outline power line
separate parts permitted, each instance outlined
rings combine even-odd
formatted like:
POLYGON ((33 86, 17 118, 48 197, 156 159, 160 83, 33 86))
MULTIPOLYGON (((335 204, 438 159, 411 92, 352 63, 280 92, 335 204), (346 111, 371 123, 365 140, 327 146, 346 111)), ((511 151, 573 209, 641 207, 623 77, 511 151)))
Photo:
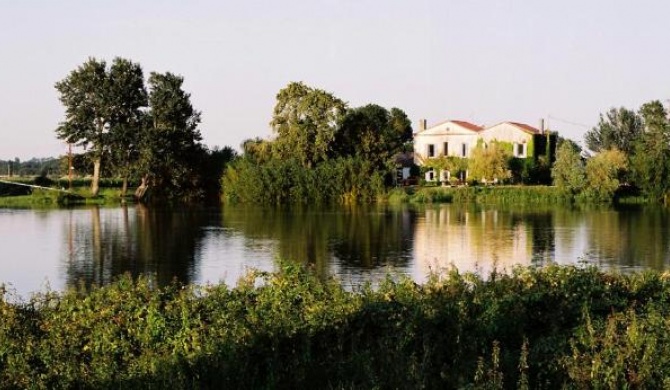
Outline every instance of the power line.
POLYGON ((548 119, 557 121, 563 123, 572 125, 588 129, 590 129, 592 126, 581 123, 576 122, 563 119, 559 118, 550 115, 549 114, 548 119))

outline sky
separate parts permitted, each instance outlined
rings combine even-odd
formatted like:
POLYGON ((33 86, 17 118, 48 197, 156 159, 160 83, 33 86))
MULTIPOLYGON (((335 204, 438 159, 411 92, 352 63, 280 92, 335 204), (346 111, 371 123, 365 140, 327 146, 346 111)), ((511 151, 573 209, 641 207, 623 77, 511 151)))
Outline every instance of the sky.
POLYGON ((79 0, 0 0, 0 160, 65 155, 67 145, 56 138, 55 129, 65 116, 54 84, 91 57, 110 62, 118 56, 140 63, 145 73, 169 71, 183 76, 194 107, 202 112, 201 131, 205 145, 238 148, 244 139, 273 137, 269 125, 277 92, 293 80, 328 91, 355 108, 369 103, 404 109, 416 128, 421 117, 433 124, 448 119, 466 120, 486 126, 509 120, 538 126, 542 117, 550 129, 576 141, 582 141, 584 133, 597 124, 600 115, 613 107, 637 108, 653 99, 670 105, 670 2, 658 0, 591 0, 536 1, 526 0, 317 0, 273 1, 79 0))

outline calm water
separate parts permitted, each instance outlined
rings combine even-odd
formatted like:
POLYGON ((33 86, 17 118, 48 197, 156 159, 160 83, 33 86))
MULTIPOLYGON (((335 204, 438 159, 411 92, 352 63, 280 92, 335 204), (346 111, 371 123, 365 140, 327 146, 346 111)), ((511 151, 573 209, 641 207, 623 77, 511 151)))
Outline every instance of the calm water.
POLYGON ((526 210, 448 205, 417 207, 360 207, 317 209, 265 209, 254 207, 226 207, 222 209, 186 208, 174 210, 147 208, 138 204, 125 207, 54 210, 24 210, 0 209, 0 280, 10 285, 22 296, 49 288, 59 290, 79 282, 103 284, 126 272, 136 275, 150 272, 163 284, 175 278, 188 283, 226 282, 232 285, 250 267, 266 270, 274 270, 278 257, 311 264, 322 274, 336 274, 346 285, 355 286, 367 280, 376 281, 391 271, 409 274, 420 283, 431 270, 454 266, 464 271, 489 272, 493 267, 508 268, 516 263, 526 265, 590 263, 607 269, 632 270, 670 268, 670 214, 662 208, 649 208, 577 210, 565 208, 526 210))

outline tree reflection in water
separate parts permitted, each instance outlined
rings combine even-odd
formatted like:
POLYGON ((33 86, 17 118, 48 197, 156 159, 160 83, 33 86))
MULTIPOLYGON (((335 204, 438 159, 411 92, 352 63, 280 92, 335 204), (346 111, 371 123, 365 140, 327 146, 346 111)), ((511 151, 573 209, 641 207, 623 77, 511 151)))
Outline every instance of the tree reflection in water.
POLYGON ((85 210, 71 210, 67 219, 67 285, 71 286, 78 283, 102 285, 107 284, 120 274, 129 273, 135 277, 141 274, 152 275, 161 286, 176 279, 185 283, 189 283, 197 266, 195 252, 204 234, 200 227, 206 223, 207 213, 185 209, 169 210, 158 208, 150 208, 143 205, 133 205, 110 209, 95 207, 85 210))

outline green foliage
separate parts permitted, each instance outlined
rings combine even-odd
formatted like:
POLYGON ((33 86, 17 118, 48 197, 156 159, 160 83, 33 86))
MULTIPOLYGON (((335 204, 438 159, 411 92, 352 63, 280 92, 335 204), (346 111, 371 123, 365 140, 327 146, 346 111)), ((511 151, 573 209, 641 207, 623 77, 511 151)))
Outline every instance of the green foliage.
POLYGON ((568 197, 561 191, 554 187, 542 186, 498 186, 492 187, 470 186, 462 187, 444 187, 422 188, 407 196, 406 200, 412 203, 468 203, 491 204, 503 204, 522 205, 533 204, 537 205, 544 204, 564 204, 570 202, 570 197, 568 197))
POLYGON ((411 124, 405 113, 397 108, 392 108, 390 112, 382 107, 372 103, 362 107, 347 110, 346 114, 334 140, 333 156, 356 156, 371 162, 377 169, 382 170, 390 168, 389 163, 393 163, 393 157, 398 153, 403 152, 404 144, 412 139, 411 124))
POLYGON ((346 104, 328 92, 310 87, 300 82, 293 82, 278 92, 271 125, 278 136, 273 143, 273 151, 279 159, 297 158, 304 167, 310 167, 319 162, 327 159, 332 148, 338 127, 346 110, 346 104))
POLYGON ((552 172, 552 177, 554 181, 554 185, 569 196, 573 196, 580 193, 585 184, 586 176, 585 167, 578 150, 571 142, 562 142, 558 147, 556 158, 552 172))
POLYGON ((147 128, 140 138, 138 171, 142 174, 143 185, 154 188, 152 195, 163 198, 182 198, 202 196, 201 176, 199 170, 202 166, 207 153, 200 142, 202 138, 198 128, 201 114, 192 107, 189 94, 182 89, 184 78, 169 72, 162 74, 152 72, 149 78, 149 108, 147 128))
POLYGON ((666 305, 658 306, 652 303, 638 309, 634 308, 611 314, 605 318, 593 319, 588 311, 584 314, 584 324, 578 328, 571 342, 572 354, 563 358, 567 373, 576 387, 605 388, 668 388, 670 384, 670 356, 667 352, 670 338, 670 322, 666 305))
POLYGON ((470 274, 461 275, 456 270, 432 275, 423 286, 403 277, 389 277, 374 289, 367 287, 358 292, 347 291, 334 280, 319 280, 310 270, 283 262, 278 273, 251 272, 232 289, 224 285, 197 287, 174 284, 159 288, 150 277, 133 280, 126 276, 105 287, 81 288, 61 293, 47 292, 33 296, 28 302, 18 303, 3 289, 0 298, 0 388, 446 388, 629 388, 634 387, 665 388, 670 371, 669 338, 670 281, 667 276, 653 273, 625 276, 574 267, 518 268, 506 274, 493 273, 486 279, 470 274))
POLYGON ((341 202, 346 203, 375 201, 382 194, 385 186, 391 185, 393 172, 396 167, 395 155, 404 151, 412 135, 411 124, 404 112, 396 107, 389 110, 373 104, 349 110, 343 101, 327 92, 310 87, 300 82, 294 82, 279 91, 271 124, 276 134, 275 140, 250 139, 243 142, 244 157, 226 170, 222 180, 224 200, 237 202, 275 204, 284 203, 341 202))
POLYGON ((585 169, 586 175, 586 186, 581 196, 595 200, 597 202, 612 202, 615 193, 620 185, 620 178, 624 175, 628 165, 627 159, 623 152, 616 150, 604 150, 587 161, 585 169))
POLYGON ((595 152, 612 149, 617 149, 622 151, 627 155, 632 154, 635 142, 643 132, 644 127, 641 118, 633 111, 622 107, 618 109, 612 107, 605 117, 601 113, 598 125, 586 133, 585 138, 586 144, 589 149, 595 152))
POLYGON ((253 159, 242 158, 227 167, 222 180, 223 196, 226 201, 244 203, 271 204, 293 203, 364 202, 371 202, 384 192, 383 175, 376 171, 370 162, 359 158, 343 158, 325 161, 311 169, 305 169, 300 161, 295 159, 281 160, 271 160, 264 164, 257 164, 253 159))
POLYGON ((495 180, 502 182, 512 177, 508 166, 508 162, 511 156, 504 147, 499 146, 496 141, 490 143, 485 147, 481 144, 477 145, 472 152, 468 165, 470 177, 481 182, 492 182, 495 180))
POLYGON ((642 106, 640 111, 644 121, 645 129, 635 145, 634 154, 631 158, 631 163, 634 181, 644 192, 650 198, 656 200, 665 199, 667 204, 667 195, 670 190, 670 124, 665 109, 659 101, 653 101, 642 106))
POLYGON ((70 73, 65 79, 56 83, 55 87, 60 94, 60 100, 65 108, 65 119, 56 130, 58 137, 70 143, 86 146, 90 144, 93 164, 93 177, 91 191, 93 195, 97 195, 103 157, 109 151, 117 160, 123 156, 122 162, 127 160, 126 151, 131 151, 136 144, 132 140, 139 129, 140 108, 146 105, 147 97, 140 65, 117 57, 108 69, 106 62, 92 58, 70 73))

